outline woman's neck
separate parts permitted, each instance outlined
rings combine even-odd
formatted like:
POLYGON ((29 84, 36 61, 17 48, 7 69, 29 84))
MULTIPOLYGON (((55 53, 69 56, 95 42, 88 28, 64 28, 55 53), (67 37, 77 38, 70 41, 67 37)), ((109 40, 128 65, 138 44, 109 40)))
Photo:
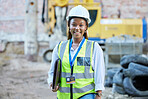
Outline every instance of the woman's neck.
POLYGON ((78 44, 82 41, 83 37, 78 39, 72 38, 74 44, 78 44))

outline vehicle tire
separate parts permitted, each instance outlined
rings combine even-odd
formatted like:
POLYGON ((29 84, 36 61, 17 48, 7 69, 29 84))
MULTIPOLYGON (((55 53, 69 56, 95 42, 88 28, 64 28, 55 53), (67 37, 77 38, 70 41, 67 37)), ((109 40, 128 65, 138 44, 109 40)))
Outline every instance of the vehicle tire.
POLYGON ((129 63, 133 62, 136 63, 143 65, 148 66, 148 57, 145 55, 126 55, 122 57, 120 61, 121 66, 124 68, 128 68, 129 63))
POLYGON ((132 82, 133 82, 131 78, 130 77, 126 77, 123 82, 124 89, 126 93, 132 96, 145 97, 146 96, 147 98, 148 94, 148 90, 144 91, 139 91, 141 90, 136 89, 132 82))
POLYGON ((52 51, 54 51, 49 49, 45 51, 43 55, 44 62, 45 61, 50 63, 52 58, 52 51))
POLYGON ((116 84, 113 84, 113 91, 118 93, 121 94, 126 94, 125 89, 124 91, 124 87, 122 87, 116 84))
POLYGON ((123 78, 124 80, 123 68, 121 68, 121 69, 117 71, 113 78, 113 83, 115 83, 115 84, 120 86, 123 87, 123 78))
POLYGON ((105 81, 105 87, 112 87, 113 81, 111 77, 107 77, 107 79, 105 81))
POLYGON ((134 78, 136 76, 141 76, 139 75, 148 76, 148 67, 146 67, 146 66, 135 63, 130 63, 128 69, 123 69, 123 73, 125 77, 130 77, 134 78))
POLYGON ((128 69, 124 69, 123 72, 123 73, 125 77, 124 82, 123 80, 123 85, 126 92, 127 93, 132 96, 142 96, 140 97, 148 96, 148 85, 147 87, 148 81, 148 67, 146 67, 146 66, 134 63, 130 63, 128 69))
POLYGON ((107 70, 107 76, 113 78, 113 77, 118 70, 120 70, 120 68, 115 68, 107 70))
POLYGON ((120 68, 115 68, 107 70, 107 79, 105 81, 105 87, 112 87, 113 81, 113 77, 115 74, 120 68))

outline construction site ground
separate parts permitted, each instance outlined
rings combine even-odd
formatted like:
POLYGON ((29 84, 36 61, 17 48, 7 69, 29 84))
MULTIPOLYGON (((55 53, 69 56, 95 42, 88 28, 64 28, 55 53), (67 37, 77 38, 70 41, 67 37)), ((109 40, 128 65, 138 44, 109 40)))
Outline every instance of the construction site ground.
MULTIPOLYGON (((57 99, 56 96, 56 92, 52 92, 48 85, 46 80, 47 78, 47 73, 50 68, 50 63, 49 63, 42 61, 35 62, 31 62, 26 59, 24 55, 12 54, 8 55, 6 54, 0 53, 0 99, 57 99)), ((131 97, 127 95, 122 95, 117 93, 113 94, 112 92, 112 88, 106 87, 106 88, 103 92, 103 94, 102 99, 143 99, 141 98, 135 97, 131 97)), ((147 98, 142 98, 145 99, 147 98)))

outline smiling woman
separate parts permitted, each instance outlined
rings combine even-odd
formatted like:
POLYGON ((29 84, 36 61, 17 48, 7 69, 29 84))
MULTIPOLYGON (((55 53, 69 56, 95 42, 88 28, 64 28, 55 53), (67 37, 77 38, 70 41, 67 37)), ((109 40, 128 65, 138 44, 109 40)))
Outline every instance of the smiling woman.
POLYGON ((64 41, 62 41, 54 48, 53 53, 50 71, 48 73, 48 83, 50 87, 52 84, 53 75, 54 69, 54 64, 57 59, 60 58, 62 62, 61 76, 60 80, 60 84, 53 90, 51 91, 56 92, 57 90, 57 95, 58 99, 87 99, 85 98, 94 99, 101 99, 102 91, 104 88, 105 69, 104 62, 103 52, 101 48, 98 43, 88 40, 88 35, 87 31, 88 25, 91 22, 88 10, 82 6, 80 5, 71 9, 68 16, 67 17, 69 31, 68 32, 68 40, 64 41))
MULTIPOLYGON (((80 41, 78 40, 78 42, 73 42, 76 43, 80 43, 81 39, 82 40, 84 33, 86 33, 87 28, 86 21, 84 19, 78 18, 74 18, 70 20, 70 32, 73 38, 74 39, 80 39, 80 41)), ((76 41, 77 41, 77 40, 73 40, 76 41)))
MULTIPOLYGON (((68 23, 69 30, 68 33, 68 39, 71 39, 72 37, 72 33, 73 31, 71 30, 75 29, 76 30, 77 29, 84 30, 84 32, 83 36, 87 39, 88 39, 88 32, 87 34, 88 23, 86 19, 85 18, 77 17, 70 17, 68 23)), ((80 32, 81 32, 81 31, 80 30, 80 32)))

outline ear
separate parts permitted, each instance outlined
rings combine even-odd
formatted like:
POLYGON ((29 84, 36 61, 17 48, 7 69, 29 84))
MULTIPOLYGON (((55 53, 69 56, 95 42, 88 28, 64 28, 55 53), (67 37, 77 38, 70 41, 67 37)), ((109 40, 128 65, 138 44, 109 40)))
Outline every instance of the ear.
POLYGON ((87 31, 88 27, 86 24, 86 30, 84 31, 87 31))
POLYGON ((68 27, 70 34, 71 32, 71 31, 69 27, 68 27))
POLYGON ((87 31, 88 27, 87 29, 87 26, 85 31, 87 31))

